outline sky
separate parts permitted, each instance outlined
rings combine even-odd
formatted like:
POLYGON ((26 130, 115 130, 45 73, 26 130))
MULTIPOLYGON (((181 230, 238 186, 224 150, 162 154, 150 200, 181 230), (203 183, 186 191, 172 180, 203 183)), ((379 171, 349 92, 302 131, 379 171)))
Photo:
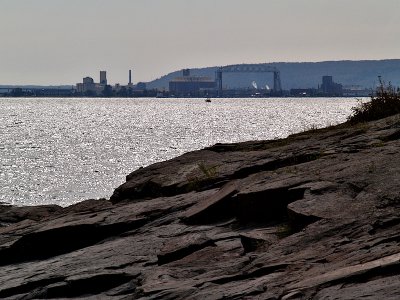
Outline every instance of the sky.
POLYGON ((170 72, 182 69, 243 63, 292 62, 311 61, 382 59, 400 58, 400 0, 191 0, 0 0, 0 84, 35 84, 44 85, 75 84, 87 75, 99 82, 99 70, 106 70, 109 83, 127 84, 128 70, 133 69, 133 82, 150 81, 170 72))

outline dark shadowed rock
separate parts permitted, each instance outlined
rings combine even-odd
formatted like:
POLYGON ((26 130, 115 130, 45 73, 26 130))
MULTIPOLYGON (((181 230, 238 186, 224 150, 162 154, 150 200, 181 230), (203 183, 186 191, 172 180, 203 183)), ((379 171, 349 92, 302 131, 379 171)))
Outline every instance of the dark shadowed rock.
POLYGON ((343 125, 294 135, 282 140, 249 142, 236 144, 220 144, 138 170, 127 176, 127 182, 116 189, 110 200, 89 200, 64 208, 56 206, 24 207, 0 205, 0 299, 11 299, 274 299, 397 299, 400 292, 400 175, 400 115, 355 126, 343 125))
POLYGON ((0 227, 5 226, 25 220, 29 220, 38 221, 51 215, 62 210, 62 207, 55 205, 30 206, 20 207, 9 205, 0 205, 0 227))

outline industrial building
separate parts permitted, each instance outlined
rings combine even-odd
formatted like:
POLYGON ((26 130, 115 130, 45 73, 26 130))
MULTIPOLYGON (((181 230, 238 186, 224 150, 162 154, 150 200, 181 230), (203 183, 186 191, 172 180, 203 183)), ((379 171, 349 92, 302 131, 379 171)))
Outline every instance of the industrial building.
POLYGON ((100 71, 100 84, 103 85, 107 85, 106 71, 100 71))
POLYGON ((42 87, 16 87, 0 88, 0 96, 11 97, 71 97, 75 95, 75 89, 73 85, 69 88, 64 86, 62 87, 46 87, 40 88, 42 87))
POLYGON ((334 82, 332 76, 323 76, 322 79, 322 84, 317 88, 319 89, 311 88, 295 88, 290 90, 290 96, 297 97, 340 97, 344 95, 344 91, 342 85, 334 82))
POLYGON ((95 83, 93 79, 94 78, 88 77, 83 78, 83 82, 81 83, 77 83, 76 85, 76 89, 77 93, 85 95, 90 95, 92 96, 97 95, 101 95, 104 89, 107 84, 106 71, 100 71, 100 83, 95 83))
POLYGON ((342 85, 334 82, 332 76, 323 76, 322 79, 322 84, 320 88, 320 91, 323 96, 342 96, 343 94, 343 89, 342 85))
POLYGON ((368 89, 357 85, 353 85, 351 86, 347 86, 343 88, 343 96, 346 97, 368 97, 373 95, 374 94, 374 90, 371 88, 368 89))
POLYGON ((247 65, 230 65, 232 66, 221 67, 217 69, 215 79, 209 77, 191 76, 189 69, 182 69, 182 77, 177 77, 169 82, 169 95, 177 97, 201 97, 205 96, 230 97, 257 97, 278 96, 282 96, 282 90, 279 70, 274 67, 269 66, 247 65), (249 89, 222 89, 223 75, 225 73, 273 73, 274 77, 274 89, 264 91, 256 89, 256 91, 249 89))
POLYGON ((100 71, 100 78, 99 83, 96 83, 92 77, 84 77, 82 83, 76 83, 76 95, 83 96, 91 97, 95 96, 112 97, 137 97, 156 96, 157 92, 155 91, 146 91, 146 84, 140 82, 135 85, 132 82, 132 70, 129 70, 128 84, 126 85, 116 84, 112 86, 108 84, 106 71, 100 71))
POLYGON ((190 76, 190 69, 184 69, 182 72, 183 77, 178 77, 174 79, 169 82, 169 89, 170 95, 173 95, 177 97, 197 97, 206 96, 210 94, 215 92, 216 86, 215 80, 214 80, 209 77, 190 76))

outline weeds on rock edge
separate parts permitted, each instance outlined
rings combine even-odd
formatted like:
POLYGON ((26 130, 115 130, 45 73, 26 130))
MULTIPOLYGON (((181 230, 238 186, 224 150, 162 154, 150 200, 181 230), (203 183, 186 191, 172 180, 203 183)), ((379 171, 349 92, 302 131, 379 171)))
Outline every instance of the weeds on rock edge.
POLYGON ((376 95, 372 95, 370 101, 366 102, 359 102, 358 106, 352 108, 352 114, 348 118, 349 124, 354 124, 376 120, 380 119, 400 113, 400 89, 393 87, 390 82, 387 86, 379 76, 380 84, 376 91, 376 95))

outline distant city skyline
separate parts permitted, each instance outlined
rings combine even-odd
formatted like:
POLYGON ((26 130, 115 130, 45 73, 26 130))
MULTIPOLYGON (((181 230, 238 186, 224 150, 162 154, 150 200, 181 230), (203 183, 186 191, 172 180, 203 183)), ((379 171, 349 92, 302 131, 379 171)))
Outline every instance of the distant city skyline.
POLYGON ((181 69, 244 63, 286 62, 346 60, 393 59, 400 58, 400 0, 377 1, 373 0, 207 0, 200 1, 184 0, 84 0, 0 0, 0 35, 3 43, 0 49, 0 85, 15 84, 55 85, 80 83, 83 77, 90 76, 99 82, 99 70, 106 70, 108 82, 126 84, 128 80, 128 70, 133 69, 133 82, 153 80, 167 73, 181 69))

